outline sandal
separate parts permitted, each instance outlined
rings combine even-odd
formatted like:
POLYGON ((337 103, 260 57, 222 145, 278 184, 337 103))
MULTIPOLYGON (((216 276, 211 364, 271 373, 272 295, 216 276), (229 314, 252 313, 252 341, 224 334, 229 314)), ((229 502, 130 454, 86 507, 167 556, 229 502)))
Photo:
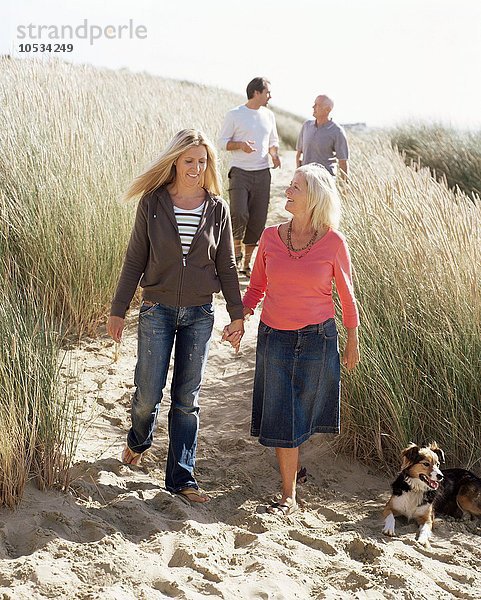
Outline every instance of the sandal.
POLYGON ((297 503, 288 504, 286 503, 272 502, 270 506, 267 509, 267 513, 272 514, 276 514, 282 516, 287 516, 294 513, 298 508, 297 503))
POLYGON ((238 272, 246 276, 246 278, 250 279, 251 273, 251 268, 249 267, 245 267, 238 272))
POLYGON ((122 452, 121 459, 122 463, 125 464, 136 466, 140 464, 142 454, 135 452, 126 446, 122 452))
POLYGON ((179 495, 183 497, 192 504, 202 504, 206 503, 210 501, 210 497, 206 493, 199 489, 191 487, 188 487, 175 492, 179 495))
POLYGON ((306 468, 305 467, 301 467, 297 473, 296 476, 296 483, 301 484, 307 483, 306 482, 308 477, 306 468))
POLYGON ((243 253, 239 253, 241 254, 235 256, 236 267, 237 266, 239 268, 242 262, 243 257, 243 253))

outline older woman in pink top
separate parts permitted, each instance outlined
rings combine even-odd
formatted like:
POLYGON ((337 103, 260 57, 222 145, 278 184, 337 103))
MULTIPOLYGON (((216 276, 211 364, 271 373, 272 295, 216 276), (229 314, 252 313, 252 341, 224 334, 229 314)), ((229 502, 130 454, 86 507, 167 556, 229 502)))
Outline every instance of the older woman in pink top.
MULTIPOLYGON (((245 314, 252 312, 264 297, 258 333, 254 387, 251 432, 263 445, 275 447, 282 480, 281 499, 267 508, 268 512, 287 516, 296 509, 296 482, 307 476, 299 461, 299 446, 314 433, 338 433, 340 425, 340 362, 332 285, 333 280, 341 302, 343 323, 347 330, 347 340, 342 359, 344 366, 351 371, 359 361, 358 330, 359 318, 353 290, 349 250, 345 238, 337 229, 340 213, 340 204, 333 177, 320 165, 310 164, 298 168, 286 193, 286 208, 293 216, 289 222, 266 228, 261 237, 249 285, 243 300, 245 314)), ((225 337, 235 346, 241 341, 237 333, 228 336, 228 330, 225 337)))

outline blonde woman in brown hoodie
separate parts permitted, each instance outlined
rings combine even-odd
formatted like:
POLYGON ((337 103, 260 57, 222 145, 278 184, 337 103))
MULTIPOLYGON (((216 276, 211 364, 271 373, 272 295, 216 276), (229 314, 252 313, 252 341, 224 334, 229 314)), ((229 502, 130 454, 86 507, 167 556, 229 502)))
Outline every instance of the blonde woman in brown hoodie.
POLYGON ((224 200, 219 197, 220 187, 214 147, 202 132, 192 129, 179 131, 160 156, 148 170, 133 181, 124 196, 125 200, 139 199, 135 222, 112 305, 108 325, 109 334, 117 343, 121 339, 126 313, 138 285, 143 289, 143 301, 139 311, 138 354, 134 383, 136 387, 132 401, 132 424, 122 456, 123 463, 137 465, 141 456, 151 445, 172 351, 175 346, 170 408, 168 418, 169 444, 165 479, 166 489, 181 494, 192 502, 204 503, 210 498, 200 490, 194 475, 199 419, 199 393, 210 342, 214 318, 212 300, 213 294, 222 290, 231 319, 230 330, 243 333, 243 311, 235 262, 229 210, 224 200))

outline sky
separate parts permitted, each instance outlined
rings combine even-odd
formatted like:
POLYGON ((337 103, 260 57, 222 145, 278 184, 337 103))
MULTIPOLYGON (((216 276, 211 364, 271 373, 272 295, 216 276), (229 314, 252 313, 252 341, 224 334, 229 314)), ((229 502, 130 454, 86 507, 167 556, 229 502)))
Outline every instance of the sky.
POLYGON ((34 55, 20 52, 20 43, 73 43, 73 52, 56 54, 64 60, 112 68, 126 68, 172 78, 202 83, 244 94, 247 83, 255 76, 266 76, 271 82, 272 104, 307 118, 311 116, 314 98, 319 94, 328 94, 334 101, 333 119, 342 123, 364 122, 371 126, 389 126, 412 121, 440 122, 460 128, 481 129, 481 0, 145 0, 84 0, 78 3, 55 0, 2 0, 0 27, 0 53, 24 57, 34 55), (38 26, 80 26, 87 20, 87 26, 103 30, 101 39, 47 39, 51 29, 44 28, 40 40, 38 26), (132 37, 126 27, 118 33, 121 25, 132 27, 132 37))

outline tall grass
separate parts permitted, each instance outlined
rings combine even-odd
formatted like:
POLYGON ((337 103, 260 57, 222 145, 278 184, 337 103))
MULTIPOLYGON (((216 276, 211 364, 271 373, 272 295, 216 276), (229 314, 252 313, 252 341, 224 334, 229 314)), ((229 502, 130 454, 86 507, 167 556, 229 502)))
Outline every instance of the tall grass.
POLYGON ((64 488, 68 485, 70 465, 76 442, 75 402, 67 397, 68 390, 61 382, 59 357, 61 340, 58 332, 57 323, 52 317, 49 307, 39 301, 35 281, 28 282, 19 276, 15 266, 7 259, 5 251, 5 238, 1 235, 0 271, 3 283, 0 292, 0 503, 11 508, 19 502, 28 479, 33 476, 40 489, 57 485, 64 488))
POLYGON ((132 207, 119 209, 117 199, 127 182, 154 158, 169 136, 184 126, 187 113, 192 125, 209 122, 213 106, 199 107, 197 114, 191 114, 195 85, 156 84, 154 78, 106 72, 100 75, 93 69, 75 68, 61 63, 41 64, 8 61, 3 66, 9 79, 4 92, 4 109, 0 118, 4 139, 2 169, 5 175, 2 185, 13 230, 11 245, 21 272, 30 273, 38 283, 42 296, 69 329, 93 334, 108 305, 120 267, 131 225, 132 207))
POLYGON ((412 124, 398 127, 390 133, 393 146, 401 152, 405 159, 407 164, 416 167, 428 167, 435 177, 446 182, 448 186, 454 189, 458 188, 470 196, 481 196, 481 132, 462 132, 441 125, 431 124, 412 124))
POLYGON ((481 421, 481 299, 479 285, 481 278, 481 205, 473 203, 465 194, 452 192, 432 177, 427 169, 416 172, 408 168, 398 154, 390 148, 388 137, 352 139, 352 174, 350 182, 343 191, 345 205, 343 227, 348 235, 355 265, 362 324, 362 362, 356 375, 346 378, 344 389, 344 423, 343 446, 362 458, 397 465, 399 450, 410 441, 420 442, 435 439, 444 447, 451 463, 480 466, 481 421))

